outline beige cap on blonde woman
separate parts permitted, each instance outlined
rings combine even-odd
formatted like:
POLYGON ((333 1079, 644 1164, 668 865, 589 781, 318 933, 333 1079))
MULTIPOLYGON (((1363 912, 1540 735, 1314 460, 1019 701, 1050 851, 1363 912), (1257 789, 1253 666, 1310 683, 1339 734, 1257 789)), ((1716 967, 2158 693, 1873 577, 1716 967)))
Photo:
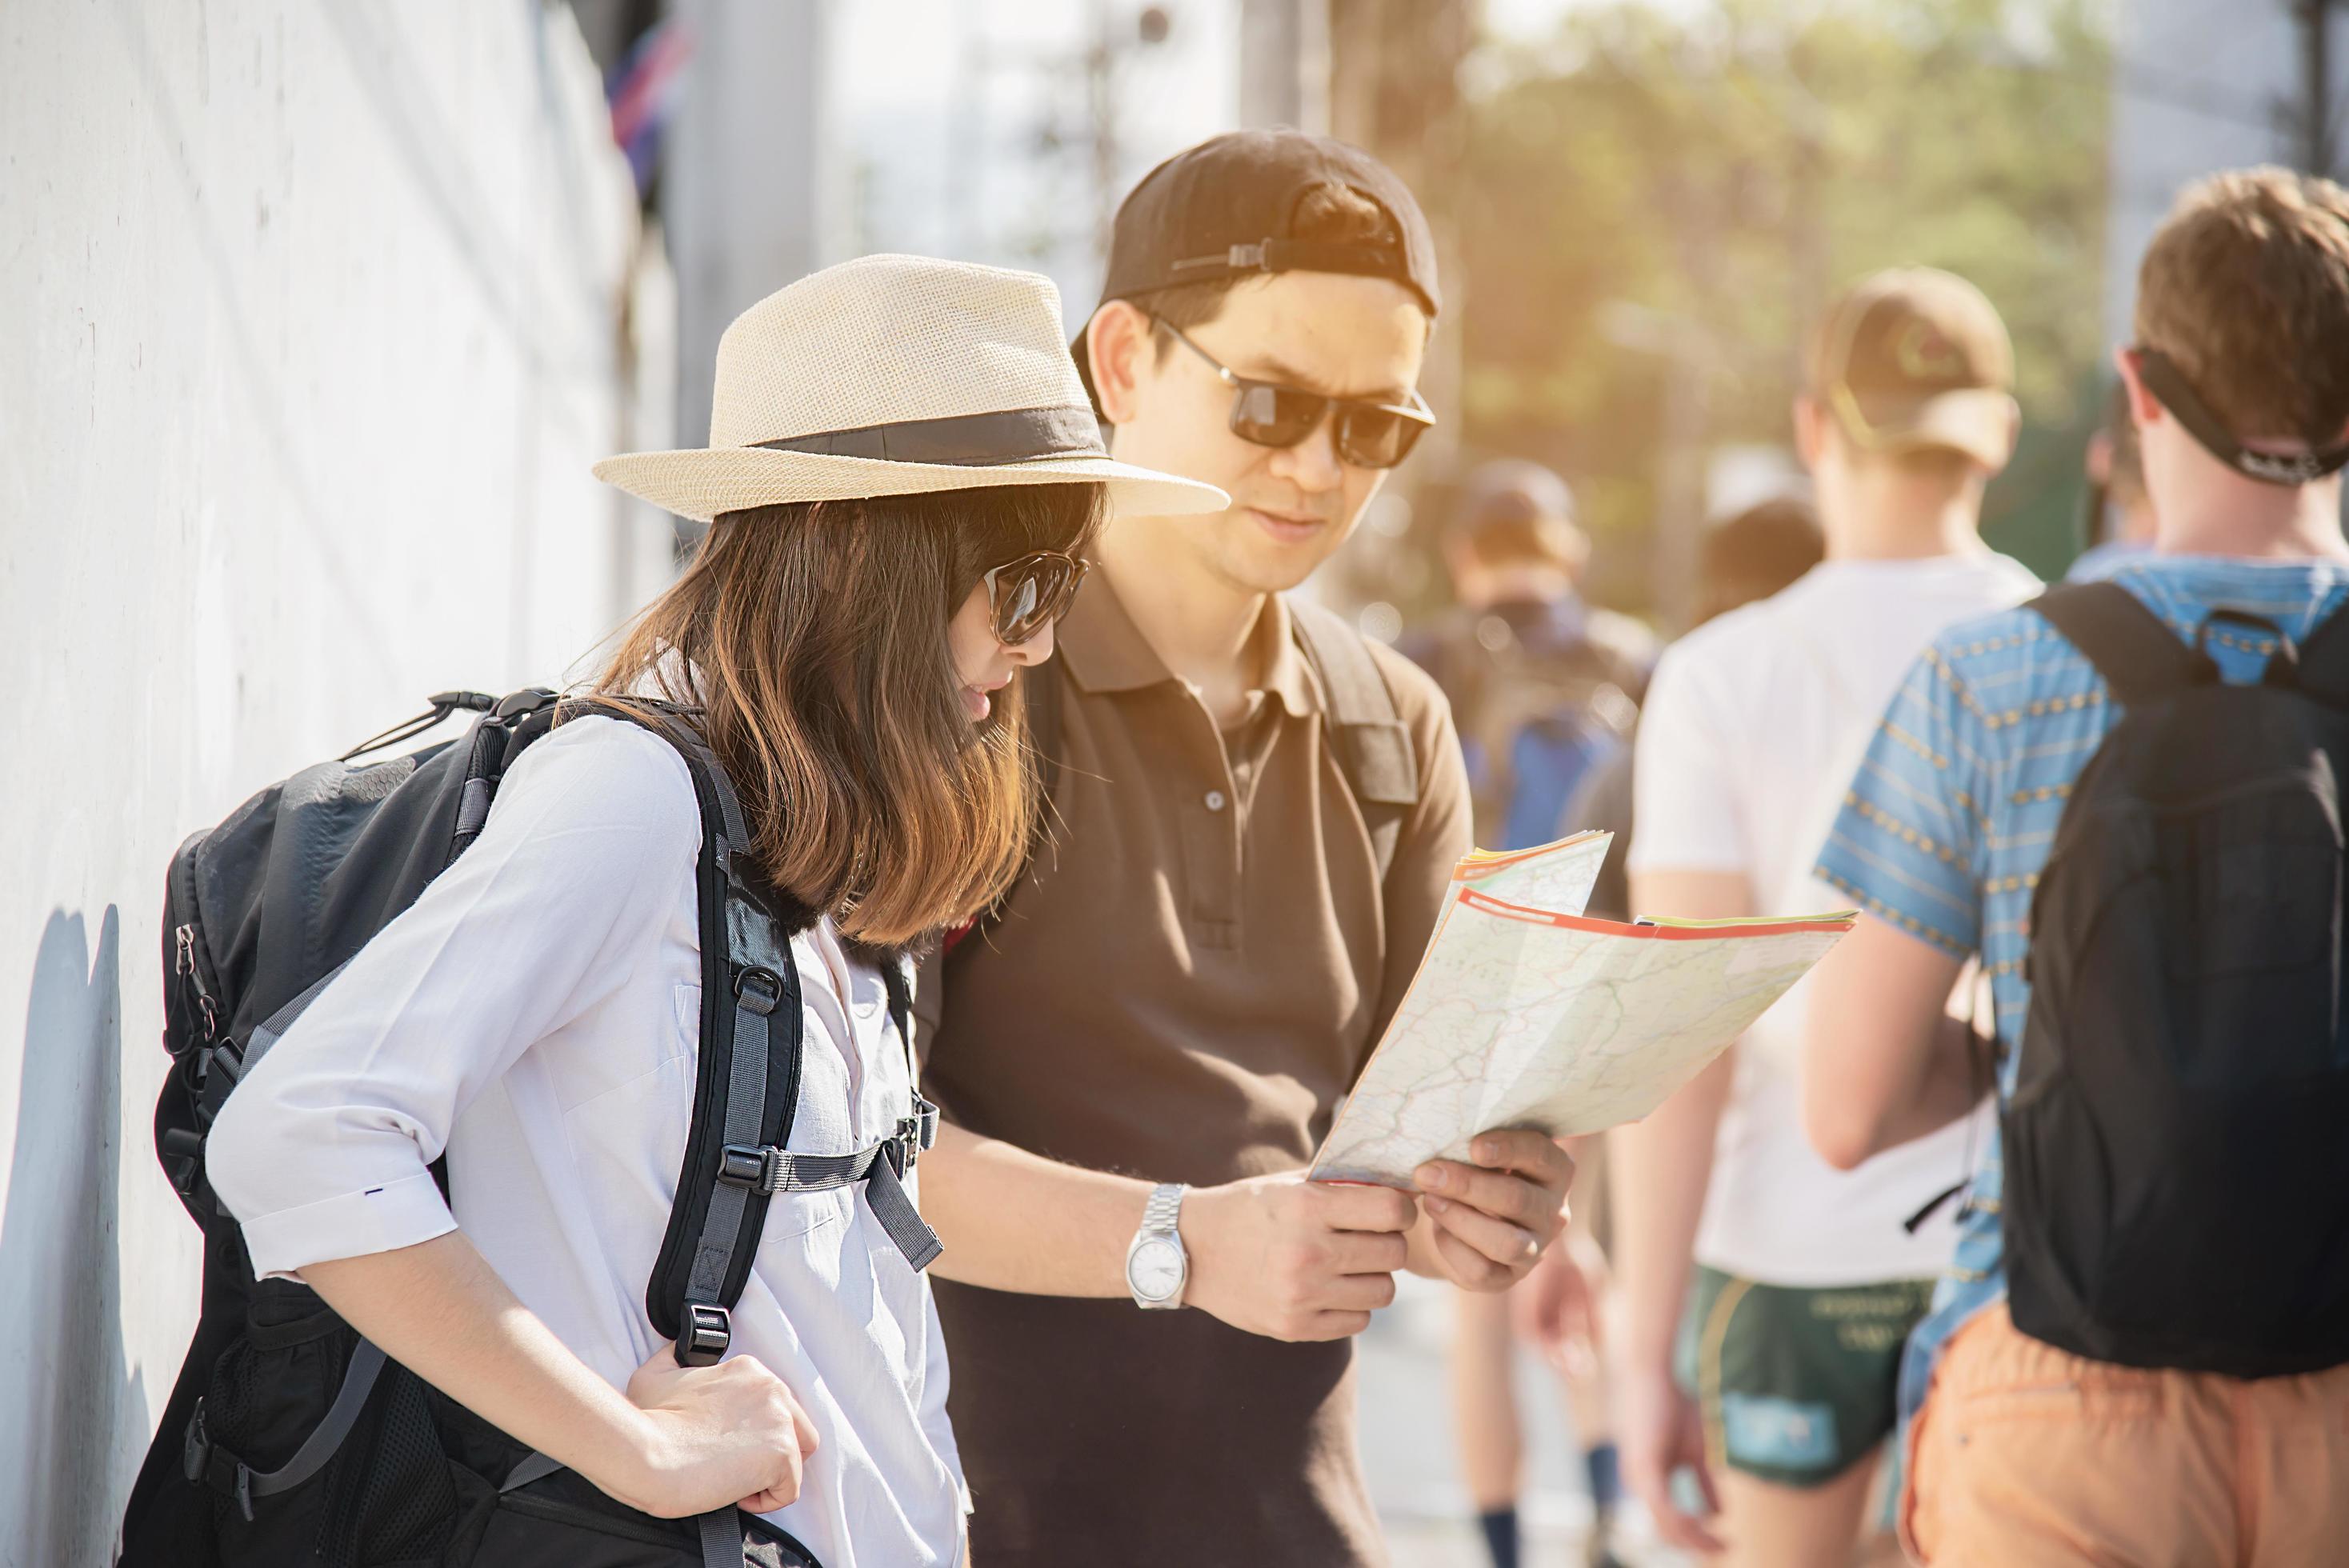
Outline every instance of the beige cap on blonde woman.
POLYGON ((1813 393, 1834 412, 1846 433, 1862 448, 1892 452, 1942 449, 1959 452, 1994 472, 2011 457, 2019 412, 2013 397, 2014 357, 2009 335, 1994 306, 1976 286, 1958 275, 1934 268, 1908 267, 1877 273, 1851 286, 1830 308, 1814 343, 1813 393))
POLYGON ((729 511, 782 502, 858 499, 999 486, 1093 481, 1105 485, 1112 512, 1159 515, 1223 511, 1229 499, 1215 487, 1112 460, 1064 344, 1059 298, 1052 282, 1038 274, 918 257, 879 254, 825 269, 791 284, 747 309, 726 330, 718 351, 709 447, 619 455, 595 464, 596 477, 683 517, 705 522, 729 511))

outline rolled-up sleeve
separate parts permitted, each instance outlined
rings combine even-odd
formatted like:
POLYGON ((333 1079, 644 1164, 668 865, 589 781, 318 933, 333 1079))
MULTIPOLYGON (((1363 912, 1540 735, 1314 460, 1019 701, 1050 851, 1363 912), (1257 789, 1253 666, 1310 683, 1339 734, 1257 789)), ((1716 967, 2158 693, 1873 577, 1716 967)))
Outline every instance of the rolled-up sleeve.
POLYGON ((699 844, 699 821, 685 763, 665 741, 623 721, 587 717, 562 727, 527 751, 507 777, 481 837, 463 856, 367 944, 234 1091, 206 1141, 207 1174, 223 1206, 240 1221, 256 1274, 283 1276, 310 1264, 412 1246, 455 1227, 430 1171, 459 1116, 535 1043, 594 1008, 655 955, 699 844))

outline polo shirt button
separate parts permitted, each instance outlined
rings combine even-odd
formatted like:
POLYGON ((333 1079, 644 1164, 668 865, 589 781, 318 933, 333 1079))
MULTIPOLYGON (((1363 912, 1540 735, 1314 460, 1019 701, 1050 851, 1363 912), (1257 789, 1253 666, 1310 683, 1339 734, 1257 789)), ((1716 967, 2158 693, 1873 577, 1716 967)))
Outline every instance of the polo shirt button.
POLYGON ((1226 804, 1226 796, 1221 790, 1210 790, 1205 796, 1204 804, 1210 812, 1221 811, 1226 804))

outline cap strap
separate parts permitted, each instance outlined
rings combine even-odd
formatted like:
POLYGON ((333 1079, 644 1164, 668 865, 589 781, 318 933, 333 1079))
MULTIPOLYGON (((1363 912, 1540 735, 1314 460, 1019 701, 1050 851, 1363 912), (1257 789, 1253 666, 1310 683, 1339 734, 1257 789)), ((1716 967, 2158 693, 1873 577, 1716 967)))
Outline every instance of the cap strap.
POLYGON ((1235 243, 1219 254, 1178 260, 1169 265, 1174 273, 1212 268, 1223 273, 1313 271, 1407 279, 1410 273, 1402 251, 1392 244, 1355 242, 1313 242, 1268 238, 1253 243, 1235 243))
POLYGON ((2349 440, 2303 454, 2282 455, 2249 450, 2202 402, 2180 371, 2160 350, 2139 345, 2136 350, 2142 384, 2212 457, 2245 477, 2275 486, 2296 487, 2313 482, 2349 466, 2349 440))
POLYGON ((1057 458, 1108 456, 1095 416, 1088 407, 1058 406, 903 421, 773 439, 751 444, 761 449, 946 466, 996 466, 1057 458))

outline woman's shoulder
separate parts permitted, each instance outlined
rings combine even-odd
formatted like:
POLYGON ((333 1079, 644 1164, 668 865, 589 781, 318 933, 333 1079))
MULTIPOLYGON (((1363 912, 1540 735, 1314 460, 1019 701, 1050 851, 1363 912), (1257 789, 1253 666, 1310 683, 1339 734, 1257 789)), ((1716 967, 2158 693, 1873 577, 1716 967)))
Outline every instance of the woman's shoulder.
POLYGON ((498 790, 492 820, 502 816, 546 831, 622 826, 657 841, 685 839, 690 847, 698 843, 700 819, 691 777, 682 756, 669 742, 635 722, 600 715, 588 715, 568 719, 530 746, 512 765, 498 790))

